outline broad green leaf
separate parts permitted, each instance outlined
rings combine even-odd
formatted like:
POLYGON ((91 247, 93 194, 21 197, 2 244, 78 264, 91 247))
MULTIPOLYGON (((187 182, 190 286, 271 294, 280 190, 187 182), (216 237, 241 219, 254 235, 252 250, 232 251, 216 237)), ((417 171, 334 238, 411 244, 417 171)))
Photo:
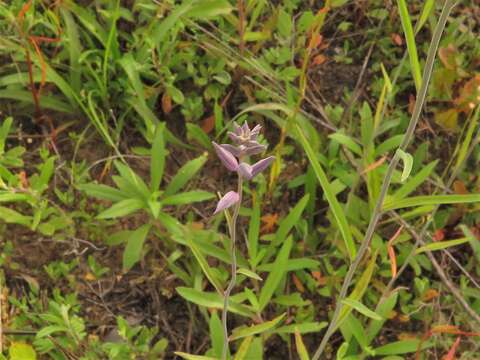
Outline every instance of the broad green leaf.
POLYGON ((123 267, 124 271, 128 271, 140 260, 144 242, 150 230, 151 226, 150 224, 146 224, 141 226, 137 229, 131 233, 127 241, 127 244, 124 250, 123 257, 123 267))
MULTIPOLYGON (((289 259, 286 268, 286 272, 308 269, 318 269, 320 265, 320 261, 309 258, 296 258, 294 259, 289 259)), ((275 263, 270 263, 266 264, 258 265, 257 270, 260 271, 265 271, 270 272, 275 270, 275 263)))
POLYGON ((350 313, 347 318, 340 326, 340 330, 345 341, 351 342, 353 336, 363 350, 368 346, 366 337, 365 330, 362 325, 358 318, 351 313, 350 313))
POLYGON ((406 0, 397 0, 399 11, 400 17, 406 40, 407 46, 410 62, 410 68, 412 73, 416 88, 417 92, 419 91, 422 83, 422 74, 421 67, 419 61, 415 39, 415 35, 413 29, 406 2, 406 0))
POLYGON ((206 258, 201 251, 195 242, 194 237, 187 233, 186 237, 188 245, 193 253, 205 275, 210 282, 216 289, 220 293, 218 294, 223 294, 223 287, 221 281, 215 275, 206 258))
POLYGON ((376 313, 365 306, 365 305, 358 301, 350 298, 347 298, 343 300, 342 301, 343 304, 351 307, 362 314, 366 316, 375 320, 382 320, 382 317, 376 313))
POLYGON ((345 214, 336 197, 332 189, 327 177, 316 156, 309 142, 308 142, 299 126, 297 125, 296 129, 304 149, 307 155, 325 195, 338 226, 341 233, 349 256, 352 262, 356 254, 356 249, 350 229, 345 214))
POLYGON ((443 241, 434 242, 418 248, 415 252, 415 254, 418 254, 429 251, 433 251, 445 249, 450 247, 455 246, 462 244, 463 244, 469 241, 469 237, 465 237, 465 238, 443 241))
POLYGON ((393 149, 397 148, 400 146, 404 136, 403 134, 399 135, 395 135, 389 138, 376 147, 375 152, 375 157, 382 156, 393 149))
POLYGON ((89 184, 82 184, 77 187, 88 195, 100 199, 109 200, 113 202, 117 202, 126 199, 128 195, 121 191, 112 187, 106 185, 100 184, 91 183, 89 184))
POLYGON ((23 342, 12 342, 9 348, 9 360, 36 360, 37 358, 36 353, 33 347, 30 345, 23 342))
MULTIPOLYGON (((224 302, 223 296, 215 292, 205 292, 197 290, 192 288, 182 287, 177 287, 176 290, 179 294, 181 296, 187 300, 201 306, 214 309, 223 309, 224 302)), ((228 305, 228 311, 234 313, 251 318, 256 314, 246 306, 241 304, 237 303, 231 298, 228 305)))
POLYGON ((190 204, 195 202, 199 202, 212 199, 216 196, 208 192, 204 191, 196 190, 198 191, 192 191, 180 193, 166 197, 161 201, 163 205, 177 205, 190 204))
POLYGON ((263 333, 272 329, 285 317, 286 313, 281 315, 270 321, 267 321, 257 325, 253 325, 248 327, 244 326, 234 329, 230 337, 231 340, 235 340, 249 336, 263 333))
POLYGON ((339 132, 327 136, 342 145, 346 147, 351 151, 356 154, 360 156, 362 156, 362 150, 360 146, 349 136, 339 132))
POLYGON ((206 153, 195 159, 189 161, 179 169, 175 176, 171 180, 166 187, 164 192, 164 196, 169 196, 175 194, 185 186, 198 172, 202 168, 205 163, 207 159, 208 155, 206 153))
POLYGON ((299 331, 295 331, 295 343, 298 355, 299 355, 300 360, 310 360, 310 357, 307 350, 300 333, 299 331))
POLYGON ((407 153, 400 149, 398 149, 397 152, 398 156, 402 159, 403 163, 403 169, 401 177, 401 182, 403 183, 409 176, 412 169, 413 163, 413 158, 411 154, 407 153))
POLYGON ((126 199, 118 202, 109 208, 100 213, 97 217, 99 219, 107 219, 116 218, 124 216, 129 215, 145 207, 145 203, 143 201, 136 199, 126 199))
POLYGON ((385 201, 383 206, 383 210, 386 211, 416 206, 429 205, 456 204, 471 203, 480 202, 480 194, 475 194, 461 195, 454 194, 450 195, 436 195, 418 196, 406 198, 398 200, 389 200, 385 201))
POLYGON ((259 310, 262 311, 268 304, 274 293, 281 281, 283 277, 286 272, 286 267, 292 246, 293 241, 291 235, 283 244, 274 263, 274 271, 270 272, 270 273, 261 290, 259 300, 259 310))
MULTIPOLYGON (((390 343, 379 347, 374 349, 375 354, 380 356, 385 355, 393 355, 411 353, 416 352, 420 344, 420 340, 411 339, 413 340, 402 340, 390 343)), ((420 349, 424 349, 431 346, 431 344, 425 341, 420 349)))
POLYGON ((152 192, 159 190, 160 184, 162 180, 164 171, 166 152, 164 136, 165 123, 161 123, 157 125, 152 145, 151 152, 150 175, 151 179, 150 190, 152 192))
POLYGON ((186 15, 189 17, 198 19, 202 20, 211 18, 216 17, 222 15, 226 15, 232 12, 233 8, 228 0, 203 0, 199 2, 194 2, 192 7, 187 11, 186 15))
POLYGON ((19 193, 15 193, 10 191, 1 191, 0 189, 0 203, 4 202, 8 202, 27 201, 32 200, 32 196, 28 194, 19 193))

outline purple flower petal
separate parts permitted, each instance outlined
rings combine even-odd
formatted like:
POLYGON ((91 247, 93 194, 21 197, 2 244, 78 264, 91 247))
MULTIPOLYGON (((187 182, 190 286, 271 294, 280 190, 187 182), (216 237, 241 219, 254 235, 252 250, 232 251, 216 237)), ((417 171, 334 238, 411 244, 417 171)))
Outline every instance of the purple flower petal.
POLYGON ((232 206, 238 202, 239 200, 239 195, 237 192, 233 191, 229 191, 220 199, 218 203, 215 212, 212 214, 214 215, 232 206))
POLYGON ((259 144, 254 145, 248 146, 244 152, 244 154, 248 156, 258 154, 263 152, 266 150, 266 146, 259 144))
POLYGON ((252 140, 256 140, 257 137, 262 127, 260 126, 262 125, 257 125, 251 130, 250 137, 252 140))
POLYGON ((238 144, 242 143, 243 142, 242 138, 238 135, 232 132, 229 132, 227 133, 231 140, 238 144))
POLYGON ((235 157, 228 151, 213 141, 212 143, 218 156, 227 169, 231 171, 236 171, 238 167, 238 163, 235 157))
POLYGON ((245 134, 250 131, 249 128, 247 121, 245 121, 242 127, 242 130, 244 134, 245 134))
POLYGON ((248 180, 249 180, 253 177, 252 170, 252 166, 246 163, 243 163, 242 161, 238 167, 237 171, 240 176, 248 180))
POLYGON ((232 154, 236 157, 240 157, 239 156, 242 151, 242 146, 238 147, 238 148, 232 145, 228 144, 221 144, 220 146, 232 154))
POLYGON ((242 129, 238 124, 238 123, 234 121, 233 124, 234 129, 234 133, 237 135, 241 135, 242 131, 242 129))
POLYGON ((273 162, 275 158, 274 156, 269 156, 271 157, 268 157, 259 161, 252 166, 252 177, 256 176, 256 175, 264 170, 273 162))

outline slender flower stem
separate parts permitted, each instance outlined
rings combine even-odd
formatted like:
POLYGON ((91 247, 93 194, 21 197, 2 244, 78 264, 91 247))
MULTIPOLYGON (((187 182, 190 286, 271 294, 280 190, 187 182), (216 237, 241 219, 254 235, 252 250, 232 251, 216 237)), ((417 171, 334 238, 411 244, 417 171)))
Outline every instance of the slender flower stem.
POLYGON ((242 200, 243 180, 240 175, 238 178, 238 185, 237 192, 239 195, 239 199, 236 205, 235 205, 231 222, 229 225, 229 229, 231 240, 231 256, 232 260, 231 267, 231 279, 224 293, 224 303, 222 313, 222 320, 224 340, 223 344, 222 355, 222 360, 227 360, 228 346, 229 341, 228 336, 227 316, 228 312, 228 305, 230 294, 235 285, 236 281, 237 265, 235 249, 236 247, 236 228, 237 220, 242 200))
MULTIPOLYGON (((399 161, 398 152, 397 152, 389 165, 371 219, 364 238, 354 260, 348 270, 339 295, 337 301, 335 310, 329 325, 323 338, 312 359, 313 360, 318 360, 322 354, 330 338, 337 329, 340 312, 343 306, 341 301, 346 297, 354 275, 365 253, 368 249, 377 225, 383 213, 382 208, 384 199, 388 190, 394 170, 399 161)), ((420 116, 426 98, 429 82, 432 74, 434 62, 440 39, 450 12, 456 4, 457 0, 447 0, 444 5, 439 19, 434 31, 431 43, 429 49, 422 79, 422 84, 419 91, 411 119, 399 149, 405 150, 414 136, 414 132, 420 116)))

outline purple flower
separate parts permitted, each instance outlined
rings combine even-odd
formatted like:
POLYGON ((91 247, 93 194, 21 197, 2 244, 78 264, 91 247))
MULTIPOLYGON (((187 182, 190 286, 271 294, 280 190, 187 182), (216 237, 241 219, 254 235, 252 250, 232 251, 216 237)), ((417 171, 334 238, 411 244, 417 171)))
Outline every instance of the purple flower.
MULTIPOLYGON (((258 154, 266 151, 266 146, 261 144, 256 140, 262 126, 258 125, 251 130, 246 122, 240 127, 235 121, 233 132, 228 133, 229 137, 236 143, 236 146, 229 144, 219 144, 212 142, 215 150, 219 158, 225 167, 230 171, 236 171, 240 179, 250 180, 255 176, 264 170, 274 161, 275 157, 270 156, 251 165, 241 160, 245 157, 258 154)), ((231 191, 222 197, 218 203, 214 215, 238 203, 240 197, 237 192, 231 191)))
POLYGON ((229 151, 223 147, 214 142, 212 142, 213 145, 218 156, 226 168, 231 171, 236 171, 238 167, 238 162, 233 154, 229 151))
POLYGON ((216 209, 213 215, 215 215, 220 212, 232 206, 238 202, 239 200, 239 194, 234 191, 230 191, 224 195, 220 200, 217 205, 216 209))

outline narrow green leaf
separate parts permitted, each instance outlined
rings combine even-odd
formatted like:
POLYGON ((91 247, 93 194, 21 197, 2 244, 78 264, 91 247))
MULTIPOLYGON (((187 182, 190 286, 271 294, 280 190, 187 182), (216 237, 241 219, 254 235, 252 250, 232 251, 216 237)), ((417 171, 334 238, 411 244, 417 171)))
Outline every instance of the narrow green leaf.
POLYGON ((377 305, 376 312, 383 318, 380 320, 372 320, 369 325, 366 332, 367 334, 367 343, 370 344, 376 337, 381 330, 384 324, 390 316, 392 311, 397 303, 398 295, 398 291, 393 292, 385 299, 379 304, 377 305))
POLYGON ((222 353, 223 343, 223 329, 221 321, 216 310, 211 315, 209 323, 210 337, 212 343, 212 347, 215 354, 219 359, 222 353))
POLYGON ((177 352, 179 351, 173 353, 187 360, 219 360, 216 358, 210 357, 208 356, 194 355, 182 352, 177 352))
POLYGON ((164 136, 165 123, 161 123, 157 125, 152 145, 151 152, 150 174, 151 180, 150 188, 151 192, 159 190, 160 184, 162 180, 164 171, 166 152, 164 136))
POLYGON ((456 204, 471 203, 480 202, 480 194, 469 194, 461 195, 453 194, 451 195, 435 195, 419 196, 411 197, 393 201, 394 200, 385 201, 384 203, 383 210, 386 211, 416 206, 429 205, 456 204))
POLYGON ((199 264, 206 277, 219 293, 219 294, 223 294, 223 288, 222 284, 215 274, 213 273, 211 268, 206 258, 201 251, 195 242, 193 236, 187 233, 186 237, 188 245, 193 253, 199 264))
POLYGON ((287 325, 277 328, 274 332, 280 334, 292 334, 296 332, 297 330, 300 334, 318 332, 327 326, 329 324, 326 322, 302 322, 304 323, 300 323, 287 325))
POLYGON ((259 310, 262 311, 268 304, 274 293, 281 281, 286 271, 286 267, 292 246, 293 241, 291 235, 283 244, 274 263, 274 270, 270 273, 261 290, 259 300, 259 310))
MULTIPOLYGON (((416 352, 420 344, 420 340, 413 339, 411 340, 402 340, 390 343, 379 347, 374 349, 375 354, 379 356, 403 354, 416 352)), ((421 348, 424 349, 431 346, 431 344, 425 341, 421 348)))
POLYGON ((195 202, 199 202, 212 199, 215 197, 212 193, 204 191, 197 190, 195 191, 190 191, 177 194, 162 199, 162 205, 177 205, 190 204, 195 202))
POLYGON ((417 33, 422 29, 433 9, 435 4, 435 0, 426 0, 423 7, 422 12, 418 21, 415 28, 416 32, 417 33))
POLYGON ((469 241, 469 240, 470 239, 468 237, 457 239, 451 240, 441 241, 428 244, 424 246, 418 248, 415 252, 415 254, 420 254, 424 252, 440 250, 459 245, 463 244, 469 241))
POLYGON ((435 160, 425 166, 414 176, 413 176, 394 193, 392 197, 397 201, 407 196, 414 191, 418 189, 418 188, 430 175, 439 161, 435 160))
POLYGON ((89 196, 95 197, 99 199, 109 200, 115 202, 117 202, 126 199, 128 195, 121 191, 112 187, 106 185, 100 184, 91 183, 89 184, 82 184, 77 187, 84 192, 89 196))
POLYGON ((478 262, 480 262, 480 241, 477 237, 466 225, 462 224, 460 227, 464 234, 469 240, 470 245, 478 262))
POLYGON ((242 274, 248 277, 261 281, 263 281, 263 279, 258 275, 254 272, 248 269, 244 268, 238 268, 237 271, 238 274, 242 274))
POLYGON ((132 232, 127 240, 127 244, 124 250, 123 257, 123 267, 124 271, 128 271, 140 260, 144 242, 150 230, 151 226, 150 224, 144 224, 132 232))
POLYGON ((231 340, 235 340, 249 336, 263 333, 272 329, 285 317, 286 313, 283 314, 270 321, 267 321, 257 325, 253 325, 248 327, 244 326, 234 329, 230 337, 231 340))
POLYGON ((290 211, 288 215, 280 222, 278 230, 276 232, 274 241, 271 243, 275 246, 282 243, 287 237, 292 228, 296 225, 301 217, 304 210, 307 204, 310 196, 306 193, 290 211))
POLYGON ((404 31, 406 40, 409 57, 410 61, 411 69, 415 84, 417 92, 418 92, 421 86, 422 80, 422 73, 418 57, 416 44, 415 41, 415 37, 412 25, 408 11, 407 5, 405 0, 397 0, 402 26, 404 31))
POLYGON ((310 360, 310 357, 307 350, 300 333, 299 331, 295 331, 295 341, 297 352, 299 356, 300 360, 310 360))
MULTIPOLYGON (((205 292, 197 290, 192 288, 182 287, 177 287, 176 290, 183 298, 200 306, 203 306, 208 308, 219 309, 219 310, 223 309, 223 296, 215 292, 205 292)), ((239 315, 251 318, 256 314, 248 307, 244 305, 237 303, 231 298, 228 305, 228 311, 235 313, 239 315)))
POLYGON ((248 360, 246 357, 251 344, 254 338, 253 336, 249 336, 245 338, 240 345, 234 357, 234 360, 248 360))
POLYGON ((10 209, 6 207, 0 206, 0 220, 5 222, 8 223, 20 224, 21 225, 29 226, 32 220, 31 216, 26 216, 14 210, 10 209))
POLYGON ((315 153, 303 133, 300 127, 297 124, 296 129, 301 143, 307 155, 325 195, 343 238, 345 245, 351 261, 355 258, 356 252, 356 248, 353 239, 345 214, 338 201, 333 191, 326 175, 317 158, 315 153))
POLYGON ((208 155, 206 153, 195 159, 189 161, 180 168, 176 174, 171 180, 166 187, 164 192, 164 196, 169 196, 175 194, 185 186, 198 172, 202 168, 205 163, 207 159, 208 155))
POLYGON ((97 217, 99 219, 107 219, 116 218, 128 215, 133 213, 145 207, 145 203, 140 200, 136 199, 126 199, 118 202, 109 208, 100 213, 97 217))
POLYGON ((382 317, 373 311, 368 308, 360 302, 356 300, 349 298, 342 300, 343 304, 351 307, 359 312, 364 315, 375 320, 382 320, 382 317))
POLYGON ((338 132, 328 136, 328 137, 342 145, 346 147, 351 151, 356 154, 360 156, 362 156, 362 150, 360 146, 353 139, 347 135, 338 132))

